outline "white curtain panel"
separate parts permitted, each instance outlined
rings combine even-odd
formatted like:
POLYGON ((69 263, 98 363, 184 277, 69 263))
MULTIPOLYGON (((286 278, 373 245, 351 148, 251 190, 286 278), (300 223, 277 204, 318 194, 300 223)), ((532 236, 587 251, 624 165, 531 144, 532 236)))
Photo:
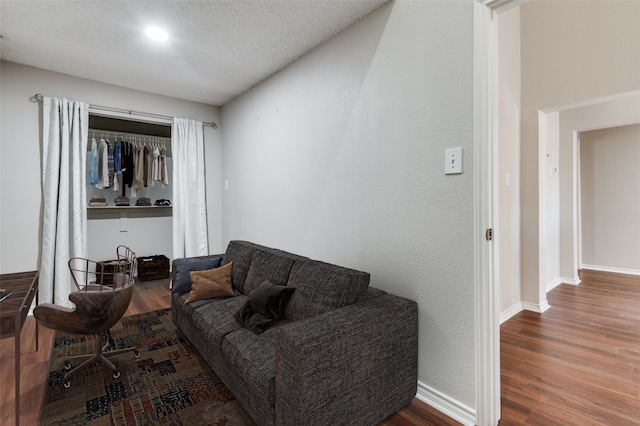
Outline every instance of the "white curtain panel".
POLYGON ((204 141, 202 122, 194 120, 179 118, 174 118, 172 129, 173 184, 173 255, 174 259, 208 254, 208 244, 205 190, 204 141))
POLYGON ((42 168, 43 212, 41 255, 39 282, 39 294, 40 302, 51 303, 70 307, 74 305, 67 298, 71 291, 75 289, 67 263, 71 257, 87 257, 86 170, 88 127, 88 104, 56 98, 43 97, 42 168))

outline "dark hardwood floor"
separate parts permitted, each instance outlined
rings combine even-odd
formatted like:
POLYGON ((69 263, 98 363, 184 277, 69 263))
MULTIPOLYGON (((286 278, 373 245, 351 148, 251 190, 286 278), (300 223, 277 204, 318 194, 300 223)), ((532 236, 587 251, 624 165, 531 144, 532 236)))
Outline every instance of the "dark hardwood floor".
POLYGON ((542 314, 524 311, 505 322, 501 327, 501 371, 502 417, 499 425, 640 425, 640 277, 583 270, 581 274, 582 283, 578 286, 562 284, 547 294, 551 308, 542 314))
MULTIPOLYGON (((502 414, 500 425, 640 425, 640 277, 584 271, 580 274, 584 282, 579 286, 561 285, 548 294, 550 309, 542 315, 523 311, 501 325, 501 362, 502 414)), ((53 332, 40 326, 39 350, 35 352, 34 337, 35 320, 29 316, 22 333, 21 425, 37 425, 47 372, 53 332)), ((13 339, 0 339, 0 425, 14 425, 14 402, 13 339)), ((415 398, 411 404, 381 423, 386 426, 432 425, 437 426, 455 426, 460 424, 415 398)), ((166 281, 138 282, 127 315, 169 307, 170 295, 166 281)))

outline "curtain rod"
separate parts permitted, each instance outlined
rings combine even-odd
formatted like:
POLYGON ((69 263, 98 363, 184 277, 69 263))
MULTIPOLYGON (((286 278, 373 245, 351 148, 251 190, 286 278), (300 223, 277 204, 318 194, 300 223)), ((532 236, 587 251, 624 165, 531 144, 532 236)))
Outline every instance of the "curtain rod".
MULTIPOLYGON (((165 115, 135 111, 118 108, 110 107, 95 105, 90 105, 90 108, 96 109, 104 111, 114 112, 127 114, 132 115, 136 115, 169 120, 173 120, 173 117, 165 115)), ((44 97, 40 94, 36 94, 29 99, 33 102, 42 101, 44 97)), ((202 122, 203 125, 212 127, 213 129, 217 129, 217 126, 215 122, 202 122)))

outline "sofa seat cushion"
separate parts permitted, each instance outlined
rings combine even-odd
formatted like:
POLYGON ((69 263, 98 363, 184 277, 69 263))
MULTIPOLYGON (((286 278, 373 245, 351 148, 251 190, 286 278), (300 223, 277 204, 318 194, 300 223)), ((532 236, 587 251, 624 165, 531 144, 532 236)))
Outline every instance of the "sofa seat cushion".
POLYGON ((275 368, 276 360, 275 341, 280 328, 287 325, 290 321, 282 320, 261 334, 256 334, 244 327, 227 334, 223 341, 221 350, 224 358, 246 386, 251 388, 251 393, 262 400, 271 408, 275 408, 275 368))
POLYGON ((193 302, 189 304, 183 305, 183 310, 186 316, 191 319, 192 323, 199 328, 210 344, 217 348, 221 347, 223 338, 229 333, 243 327, 233 317, 234 313, 238 310, 246 298, 243 296, 236 296, 225 299, 211 299, 193 302))
POLYGON ((285 311, 285 318, 294 321, 312 317, 329 311, 366 300, 370 278, 370 274, 314 260, 299 260, 294 263, 286 286, 296 288, 285 311))

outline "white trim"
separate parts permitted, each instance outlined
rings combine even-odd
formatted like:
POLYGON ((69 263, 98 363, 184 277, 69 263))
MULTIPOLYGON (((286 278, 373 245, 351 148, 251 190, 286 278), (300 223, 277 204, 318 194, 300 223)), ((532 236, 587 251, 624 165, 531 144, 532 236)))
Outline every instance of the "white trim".
POLYGON ((419 381, 418 382, 418 388, 416 396, 418 399, 466 426, 471 426, 475 425, 476 413, 473 409, 450 397, 438 391, 419 381))
POLYGON ((134 111, 124 111, 114 108, 90 105, 89 108, 89 114, 92 115, 112 118, 116 118, 140 122, 162 125, 168 126, 172 126, 172 118, 167 116, 161 116, 154 114, 141 113, 134 111))
POLYGON ((581 284, 581 280, 579 276, 578 276, 571 278, 566 277, 562 277, 558 278, 560 279, 562 284, 577 285, 581 284))
POLYGON ((511 318, 519 313, 524 310, 522 303, 523 302, 518 302, 500 314, 500 324, 502 324, 511 318))
POLYGON ((640 270, 613 267, 583 264, 582 269, 614 273, 632 275, 640 275, 640 270))
POLYGON ((548 292, 552 290, 556 287, 564 282, 562 278, 558 277, 551 281, 546 284, 546 292, 548 292))
POLYGON ((494 242, 485 240, 486 229, 493 228, 493 216, 495 209, 494 189, 497 185, 495 173, 497 149, 493 149, 497 142, 496 132, 497 108, 496 102, 497 60, 497 24, 493 19, 493 10, 476 1, 473 8, 474 20, 474 194, 475 312, 475 328, 476 418, 474 423, 480 426, 495 426, 500 418, 500 367, 499 290, 495 278, 494 242))
POLYGON ((526 310, 535 312, 539 313, 543 313, 551 307, 548 303, 549 302, 545 299, 542 303, 538 304, 523 302, 522 303, 523 310, 526 310))
MULTIPOLYGON (((592 98, 585 100, 552 107, 541 109, 540 112, 544 113, 559 112, 587 107, 610 102, 613 102, 629 98, 640 97, 640 90, 632 90, 630 91, 617 93, 615 94, 592 98)), ((587 127, 581 128, 581 131, 594 130, 604 128, 600 125, 592 128, 587 127)), ((636 124, 636 121, 631 122, 636 124)))
POLYGON ((525 3, 525 2, 529 0, 476 0, 494 11, 501 13, 525 3))

